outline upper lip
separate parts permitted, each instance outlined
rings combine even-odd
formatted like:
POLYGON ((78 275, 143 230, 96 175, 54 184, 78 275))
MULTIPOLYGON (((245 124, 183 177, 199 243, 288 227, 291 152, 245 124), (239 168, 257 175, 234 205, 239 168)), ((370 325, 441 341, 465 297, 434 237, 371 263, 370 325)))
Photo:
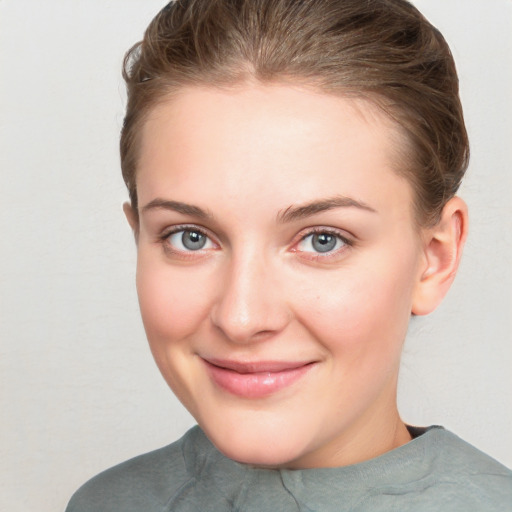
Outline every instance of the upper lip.
POLYGON ((275 373, 284 371, 288 371, 302 367, 312 363, 314 361, 300 361, 296 362, 284 361, 261 361, 247 362, 210 358, 202 358, 208 363, 217 367, 237 372, 242 374, 255 373, 275 373))

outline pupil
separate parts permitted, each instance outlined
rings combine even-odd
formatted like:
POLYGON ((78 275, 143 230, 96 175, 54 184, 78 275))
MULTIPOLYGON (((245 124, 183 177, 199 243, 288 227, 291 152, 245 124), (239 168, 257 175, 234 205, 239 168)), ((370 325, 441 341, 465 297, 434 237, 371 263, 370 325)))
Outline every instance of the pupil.
POLYGON ((204 247, 206 241, 206 237, 202 233, 191 231, 185 231, 182 236, 182 242, 185 247, 190 250, 198 250, 204 247))
POLYGON ((313 236, 312 242, 314 249, 319 252, 327 252, 332 250, 336 245, 336 237, 330 234, 326 233, 321 233, 313 236))

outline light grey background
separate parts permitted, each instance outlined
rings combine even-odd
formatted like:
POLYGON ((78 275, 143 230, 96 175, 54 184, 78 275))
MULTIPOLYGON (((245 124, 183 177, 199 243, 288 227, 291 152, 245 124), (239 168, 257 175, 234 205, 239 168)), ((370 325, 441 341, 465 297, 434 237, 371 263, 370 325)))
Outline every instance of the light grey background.
MULTIPOLYGON (((139 38, 148 22, 165 0, 0 0, 0 288, 0 401, 0 509, 12 512, 46 512, 62 510, 72 492, 86 479, 117 462, 168 443, 178 437, 193 422, 166 387, 151 358, 140 321, 134 286, 135 248, 120 207, 127 196, 120 175, 117 150, 118 136, 123 114, 124 89, 119 75, 123 52, 139 38)), ((442 30, 452 47, 459 68, 467 122, 472 144, 472 162, 461 194, 471 206, 471 232, 459 276, 443 306, 430 317, 414 319, 404 357, 400 394, 401 409, 405 420, 414 424, 442 424, 506 464, 512 467, 512 177, 511 166, 512 122, 512 1, 506 0, 417 0, 417 5, 442 30)))

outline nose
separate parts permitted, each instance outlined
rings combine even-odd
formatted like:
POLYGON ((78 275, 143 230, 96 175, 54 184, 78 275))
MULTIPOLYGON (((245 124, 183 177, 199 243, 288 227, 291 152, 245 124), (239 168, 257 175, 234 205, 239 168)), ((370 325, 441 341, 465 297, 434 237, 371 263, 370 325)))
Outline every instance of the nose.
POLYGON ((212 323, 226 338, 235 343, 248 343, 267 339, 282 331, 290 321, 291 313, 284 297, 284 291, 280 284, 279 273, 272 269, 271 265, 256 250, 254 254, 247 254, 232 258, 230 262, 226 264, 217 297, 210 314, 212 323))

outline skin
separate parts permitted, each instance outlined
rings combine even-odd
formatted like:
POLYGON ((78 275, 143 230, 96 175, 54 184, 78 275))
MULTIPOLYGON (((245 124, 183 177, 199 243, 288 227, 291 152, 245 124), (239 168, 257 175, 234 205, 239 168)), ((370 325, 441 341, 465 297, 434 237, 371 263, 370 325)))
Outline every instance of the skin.
POLYGON ((410 441, 410 436, 396 409, 396 393, 400 355, 411 313, 426 314, 436 307, 448 289, 455 274, 466 233, 467 215, 464 203, 456 197, 447 204, 437 227, 419 229, 413 215, 413 192, 409 183, 395 172, 397 156, 393 150, 401 136, 388 119, 368 103, 286 85, 247 85, 231 89, 187 88, 154 109, 143 128, 137 178, 138 214, 125 204, 125 211, 136 236, 138 251, 137 285, 142 316, 153 356, 166 381, 218 449, 235 460, 259 466, 299 468, 342 466, 370 459, 410 441), (210 372, 207 360, 247 363, 288 362, 307 365, 307 371, 289 385, 263 396, 238 396, 219 385, 210 372), (182 243, 183 230, 193 234, 200 231, 208 237, 203 248, 189 251, 182 243), (313 233, 325 233, 336 238, 333 250, 318 252, 313 233))

